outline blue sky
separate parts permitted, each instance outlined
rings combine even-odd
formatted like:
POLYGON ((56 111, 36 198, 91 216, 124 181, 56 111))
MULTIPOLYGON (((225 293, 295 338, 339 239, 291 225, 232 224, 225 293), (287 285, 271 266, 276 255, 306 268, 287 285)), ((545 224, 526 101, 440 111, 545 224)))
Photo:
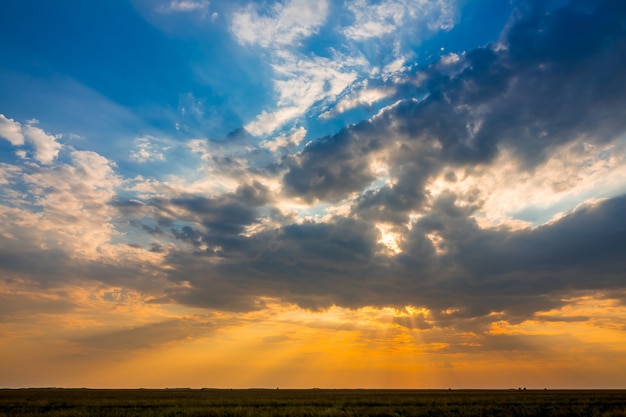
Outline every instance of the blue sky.
MULTIPOLYGON (((87 323, 82 334, 69 326, 45 337, 80 350, 109 335, 130 353, 139 349, 127 340, 133 329, 155 340, 151 347, 207 336, 207 319, 224 332, 234 322, 279 322, 296 310, 309 330, 316 314, 366 314, 376 308, 393 331, 446 347, 441 355, 470 355, 469 344, 480 353, 508 351, 493 329, 507 323, 507 336, 528 347, 541 334, 577 337, 570 328, 537 329, 586 306, 585 312, 562 320, 597 328, 622 320, 626 289, 623 276, 626 193, 626 41, 626 7, 610 0, 509 1, 491 0, 220 1, 210 0, 21 1, 3 3, 0 24, 0 292, 6 306, 0 331, 27 345, 33 328, 41 332, 55 314, 87 323), (106 309, 113 302, 129 314, 141 305, 141 316, 126 322, 106 309), (598 324, 588 312, 612 312, 598 324), (457 343, 453 337, 472 333, 474 341, 457 343)), ((597 341, 614 355, 622 352, 597 341)))
POLYGON ((2 46, 12 56, 3 66, 3 107, 11 109, 12 117, 22 120, 36 119, 53 129, 72 132, 94 142, 107 142, 107 147, 97 149, 104 153, 114 142, 124 146, 132 135, 152 135, 183 143, 193 137, 219 141, 246 125, 254 131, 256 140, 269 139, 296 126, 308 126, 308 139, 334 133, 347 123, 354 123, 371 115, 392 101, 375 95, 367 100, 368 108, 319 120, 319 115, 332 108, 352 90, 363 89, 364 81, 379 87, 390 83, 389 76, 412 67, 429 64, 442 55, 495 41, 508 18, 512 6, 501 2, 465 5, 454 3, 425 7, 422 16, 410 16, 410 4, 378 5, 385 13, 376 12, 375 5, 362 9, 357 2, 350 8, 337 3, 322 4, 319 8, 304 5, 305 11, 312 15, 297 19, 296 13, 302 5, 189 2, 128 2, 116 1, 99 4, 67 1, 42 5, 22 2, 6 5, 2 24, 2 46), (283 22, 275 32, 263 33, 264 25, 278 25, 281 18, 283 22), (263 112, 279 119, 254 123, 263 112), (259 19, 258 26, 245 27, 246 19, 259 19), (487 24, 475 24, 479 12, 487 24), (467 11, 468 17, 461 17, 461 11, 467 11))

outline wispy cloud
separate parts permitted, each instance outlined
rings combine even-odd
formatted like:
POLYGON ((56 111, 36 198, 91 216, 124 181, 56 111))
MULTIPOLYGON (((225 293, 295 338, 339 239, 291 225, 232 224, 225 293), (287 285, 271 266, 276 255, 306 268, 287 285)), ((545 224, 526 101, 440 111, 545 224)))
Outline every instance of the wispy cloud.
POLYGON ((395 94, 395 89, 392 87, 388 87, 370 88, 364 87, 344 95, 331 109, 321 114, 319 117, 325 119, 334 117, 344 112, 361 106, 366 107, 370 106, 374 103, 389 97, 395 94))
POLYGON ((231 30, 239 43, 243 45, 257 45, 265 49, 269 55, 275 76, 274 85, 277 96, 276 103, 257 116, 256 120, 248 123, 245 127, 253 135, 260 136, 271 133, 287 122, 303 115, 310 106, 329 95, 336 95, 357 77, 354 72, 345 70, 345 66, 340 62, 317 56, 309 57, 299 52, 300 42, 319 31, 326 21, 329 8, 327 1, 309 2, 301 0, 293 0, 285 3, 276 3, 262 13, 257 6, 251 4, 244 10, 233 15, 231 30), (331 92, 327 92, 329 84, 331 92))
POLYGON ((135 161, 141 163, 152 161, 165 161, 165 153, 169 149, 169 145, 165 144, 163 140, 160 140, 150 136, 135 138, 135 149, 130 153, 130 158, 135 161))
POLYGON ((254 4, 249 4, 244 10, 233 13, 231 29, 238 42, 245 45, 258 45, 264 48, 296 47, 301 40, 306 38, 317 32, 326 20, 328 11, 328 1, 311 2, 304 0, 290 0, 284 3, 276 2, 272 6, 262 9, 254 4))
POLYGON ((425 26, 431 31, 451 29, 454 25, 456 14, 457 2, 448 0, 438 1, 410 0, 391 0, 379 1, 360 0, 350 3, 347 7, 354 17, 354 22, 343 29, 344 36, 356 40, 365 40, 371 38, 380 37, 395 33, 399 28, 403 28, 407 25, 416 26, 425 26))
POLYGON ((210 2, 206 0, 172 0, 166 5, 162 5, 157 9, 162 13, 166 13, 181 12, 183 13, 198 12, 206 14, 208 11, 210 4, 210 2))
POLYGON ((274 86, 277 94, 276 109, 262 112, 256 119, 245 126, 246 130, 255 136, 260 136, 271 133, 289 121, 304 115, 307 110, 317 103, 327 100, 333 100, 358 78, 356 68, 362 67, 363 62, 356 60, 331 59, 320 57, 304 58, 288 53, 276 56, 272 66, 275 74, 274 86))
MULTIPOLYGON (((395 43, 394 51, 390 51, 383 74, 378 63, 373 63, 357 48, 340 48, 330 45, 324 56, 303 53, 300 49, 304 40, 318 34, 327 21, 329 11, 335 6, 322 2, 312 3, 292 1, 283 3, 278 3, 261 11, 258 6, 250 5, 242 11, 234 13, 230 29, 238 43, 247 46, 257 45, 265 50, 273 70, 276 99, 252 121, 245 125, 246 129, 255 136, 262 136, 273 132, 290 121, 302 116, 315 105, 334 105, 341 93, 354 83, 363 79, 363 75, 379 74, 385 77, 401 68, 410 54, 404 50, 399 39, 395 43)), ((390 1, 372 5, 361 3, 348 5, 348 10, 354 15, 354 22, 347 26, 335 27, 336 23, 324 29, 346 37, 346 43, 375 39, 377 43, 386 35, 394 34, 398 37, 402 34, 417 32, 413 28, 423 22, 429 22, 428 31, 445 30, 453 26, 456 4, 445 2, 419 2, 390 1), (437 23, 433 23, 433 16, 437 17, 437 23)))

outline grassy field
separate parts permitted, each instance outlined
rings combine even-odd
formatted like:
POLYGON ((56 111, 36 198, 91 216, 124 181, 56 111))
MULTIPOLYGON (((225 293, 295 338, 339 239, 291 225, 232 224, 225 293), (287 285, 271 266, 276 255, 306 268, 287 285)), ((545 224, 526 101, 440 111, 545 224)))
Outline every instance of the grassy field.
POLYGON ((43 416, 66 417, 77 416, 94 417, 117 416, 157 417, 192 416, 268 417, 291 416, 358 416, 362 417, 421 416, 578 416, 593 417, 626 416, 626 391, 609 390, 591 391, 534 391, 412 390, 212 390, 171 389, 165 390, 24 389, 20 390, 0 390, 0 417, 43 416))

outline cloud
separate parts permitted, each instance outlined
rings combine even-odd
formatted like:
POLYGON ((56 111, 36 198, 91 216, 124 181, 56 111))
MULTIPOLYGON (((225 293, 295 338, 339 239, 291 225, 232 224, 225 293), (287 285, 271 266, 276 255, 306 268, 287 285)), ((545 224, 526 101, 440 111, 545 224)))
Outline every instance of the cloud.
MULTIPOLYGON (((619 212, 626 204, 626 197, 619 197, 613 199, 580 208, 556 222, 531 230, 525 230, 514 233, 494 230, 477 233, 470 241, 460 243, 458 260, 477 274, 483 272, 487 274, 513 273, 519 270, 529 272, 535 269, 541 270, 553 267, 564 274, 569 274, 573 269, 578 271, 567 278, 570 283, 583 277, 583 271, 602 271, 601 276, 611 279, 611 273, 615 273, 622 263, 618 261, 617 255, 624 245, 619 241, 626 231, 626 227, 618 222, 610 226, 610 222, 614 222, 619 212), (548 252, 545 247, 551 242, 560 242, 548 252), (483 249, 488 258, 478 254, 483 249), (612 262, 603 263, 604 256, 612 262)), ((592 285, 603 285, 599 282, 592 285)))
POLYGON ((261 142, 260 147, 268 149, 273 152, 277 152, 279 149, 293 147, 298 145, 303 140, 306 135, 307 131, 304 127, 301 127, 292 129, 287 135, 280 135, 270 141, 265 141, 261 142))
POLYGON ((8 185, 12 184, 13 180, 21 173, 21 170, 16 166, 4 163, 0 163, 0 185, 8 185))
POLYGON ((84 256, 96 256, 110 240, 114 229, 110 222, 113 212, 107 204, 114 194, 114 190, 119 181, 110 162, 102 156, 90 151, 71 151, 71 164, 62 164, 46 169, 26 173, 23 178, 33 194, 37 195, 37 205, 43 210, 41 215, 22 226, 35 227, 39 230, 43 241, 48 238, 52 240, 61 239, 66 250, 71 248, 70 253, 75 252, 84 256))
MULTIPOLYGON (((166 229, 168 238, 178 246, 192 249, 196 256, 212 257, 216 259, 224 256, 231 250, 237 251, 247 227, 257 223, 262 208, 272 200, 267 188, 259 182, 239 186, 234 192, 224 193, 212 198, 195 195, 182 195, 172 198, 156 197, 147 199, 144 203, 136 201, 113 200, 111 204, 128 218, 131 225, 138 227, 152 235, 164 235, 166 229), (149 216, 157 221, 158 228, 145 224, 142 220, 149 216)), ((164 252, 161 245, 157 253, 164 252)))
POLYGON ((61 314, 71 312, 75 306, 68 300, 44 294, 24 294, 12 292, 3 292, 4 288, 0 288, 0 323, 9 323, 26 319, 38 314, 61 314))
MULTIPOLYGON (((355 22, 350 26, 344 27, 344 21, 328 13, 342 14, 337 5, 320 2, 311 3, 298 0, 275 4, 264 9, 252 5, 232 15, 231 32, 239 44, 246 46, 259 45, 263 50, 264 58, 268 58, 274 74, 273 84, 277 100, 260 112, 255 119, 245 124, 245 129, 255 136, 270 134, 289 122, 302 116, 313 107, 331 104, 340 99, 343 92, 356 81, 380 72, 378 59, 365 52, 370 48, 355 47, 352 43, 391 34, 411 38, 416 34, 406 35, 421 23, 433 25, 431 30, 450 29, 456 5, 444 1, 434 2, 387 1, 372 5, 361 2, 347 5, 348 11, 354 15, 355 22), (336 36, 347 36, 345 47, 336 42, 328 45, 323 53, 303 53, 301 46, 305 40, 314 42, 322 29, 336 36)), ((398 40, 393 52, 385 55, 382 76, 387 77, 400 69, 411 54, 405 50, 405 45, 398 40)), ((340 113, 361 103, 371 103, 378 100, 373 91, 351 101, 343 100, 334 111, 340 113)))
POLYGON ((301 42, 316 35, 326 23, 330 7, 327 2, 309 2, 297 0, 283 3, 276 3, 262 13, 257 6, 249 5, 245 10, 234 13, 231 28, 234 37, 242 45, 259 45, 268 59, 273 72, 273 83, 276 96, 275 103, 269 105, 253 120, 245 124, 246 130, 256 136, 262 136, 273 132, 292 120, 303 116, 312 106, 327 100, 333 100, 353 82, 366 63, 358 54, 343 54, 330 47, 330 56, 306 53, 301 50, 301 42))
POLYGON ((115 163, 94 152, 66 148, 54 141, 55 137, 38 128, 26 124, 25 135, 29 141, 40 140, 43 144, 35 142, 36 155, 46 163, 40 166, 32 163, 5 164, 3 171, 10 186, 0 192, 3 202, 0 208, 0 244, 3 261, 3 276, 30 280, 48 285, 57 277, 61 282, 70 281, 87 276, 107 281, 108 273, 117 269, 117 279, 129 276, 118 268, 124 262, 132 270, 133 259, 142 258, 144 263, 156 260, 139 251, 113 242, 114 237, 119 236, 115 223, 117 210, 109 204, 122 182, 115 170, 115 163), (60 150, 65 153, 64 162, 59 162, 55 156, 60 150), (89 264, 97 259, 106 260, 101 264, 89 264))
POLYGON ((168 260, 172 264, 171 279, 177 281, 184 279, 190 283, 190 289, 181 288, 169 295, 179 302, 197 306, 209 306, 229 310, 247 310, 260 308, 256 300, 261 296, 276 297, 297 302, 308 308, 333 304, 331 293, 338 292, 350 296, 343 290, 348 290, 353 277, 358 274, 365 281, 375 253, 377 230, 371 225, 340 218, 328 223, 314 223, 292 224, 278 230, 265 231, 249 237, 240 235, 231 237, 221 249, 220 258, 210 270, 206 270, 205 258, 178 253, 170 253, 168 260), (264 282, 263 288, 253 288, 255 283, 264 282))
MULTIPOLYGON (((57 157, 62 145, 56 141, 61 137, 48 134, 40 128, 33 126, 38 122, 35 120, 28 121, 25 125, 19 123, 0 114, 0 136, 6 138, 13 146, 23 146, 27 140, 34 146, 34 157, 40 162, 44 164, 49 164, 57 157)), ((21 149, 20 151, 24 157, 26 155, 21 149)))
MULTIPOLYGON (((113 163, 97 153, 67 149, 69 160, 58 162, 54 150, 39 146, 51 166, 4 167, 7 179, 28 192, 26 197, 5 194, 12 203, 0 212, 3 252, 2 269, 13 276, 31 274, 46 282, 67 266, 74 275, 141 288, 156 278, 158 300, 205 308, 244 311, 264 308, 263 299, 270 297, 311 309, 416 306, 430 311, 426 316, 394 319, 397 325, 411 330, 462 329, 483 332, 497 320, 519 323, 565 305, 573 295, 596 294, 623 300, 623 284, 626 200, 621 180, 606 180, 612 187, 606 196, 592 190, 603 179, 622 173, 626 124, 621 112, 626 99, 625 51, 624 7, 612 2, 584 3, 589 7, 566 6, 546 13, 531 9, 517 11, 497 45, 486 45, 456 56, 448 55, 427 67, 403 66, 404 74, 385 83, 397 101, 370 118, 296 148, 310 132, 303 126, 254 146, 254 138, 241 129, 221 142, 195 138, 186 148, 200 160, 200 181, 170 177, 164 182, 140 178, 122 180, 113 163), (527 222, 519 213, 537 205, 549 194, 555 198, 545 205, 556 216, 527 222), (521 222, 513 229, 506 219, 521 222), (573 35, 565 28, 582 28, 573 35)), ((380 95, 341 94, 352 81, 349 65, 314 56, 298 61, 299 51, 290 48, 320 28, 323 20, 306 25, 294 17, 296 3, 288 2, 262 11, 251 6, 240 13, 263 23, 284 18, 283 26, 267 34, 255 25, 238 40, 267 48, 276 75, 277 107, 252 134, 264 134, 332 95, 341 101, 340 109, 377 99, 380 95)), ((478 340, 483 345, 505 350, 519 341, 515 337, 493 336, 478 340)), ((146 160, 155 153, 150 141, 140 140, 136 158, 146 160)), ((40 129, 23 134, 26 140, 36 134, 45 135, 49 146, 54 138, 40 129)), ((132 332, 114 335, 122 340, 132 339, 132 332)), ((7 118, 6 127, 20 124, 7 118)))
POLYGON ((362 106, 363 107, 369 107, 374 103, 394 95, 395 91, 392 87, 381 87, 377 88, 364 88, 352 94, 347 94, 333 106, 331 110, 321 114, 319 118, 326 119, 331 118, 354 108, 362 106))
MULTIPOLYGON (((593 38, 603 46, 589 45, 562 62, 559 54, 528 50, 547 47, 552 39, 537 43, 529 34, 522 36, 520 32, 544 33, 562 33, 566 21, 613 19, 604 9, 598 9, 593 14, 580 16, 565 9, 558 10, 538 21, 519 17, 509 27, 502 45, 478 48, 463 55, 463 70, 454 76, 440 71, 436 65, 415 74, 428 92, 424 99, 407 99, 388 109, 373 119, 348 128, 329 141, 341 143, 341 158, 326 159, 326 153, 305 150, 293 159, 302 163, 293 163, 285 177, 285 185, 290 190, 308 197, 310 192, 321 184, 332 184, 337 172, 352 172, 359 180, 351 187, 337 188, 318 196, 332 195, 334 200, 345 198, 362 186, 370 184, 366 161, 373 155, 384 155, 391 176, 389 184, 363 192, 359 206, 371 212, 390 212, 390 218, 401 209, 404 214, 396 219, 404 221, 411 211, 420 211, 430 179, 442 173, 445 167, 452 167, 471 176, 472 170, 483 170, 490 166, 502 152, 507 151, 519 174, 547 163, 564 145, 576 141, 600 145, 620 139, 626 130, 624 120, 616 110, 623 99, 626 80, 621 73, 612 69, 622 66, 624 43, 619 35, 623 29, 617 24, 607 24, 604 31, 594 34, 593 38), (369 146, 369 136, 378 136, 377 146, 369 146), (312 179, 309 183, 297 183, 295 178, 312 179), (609 92, 605 87, 607 80, 616 89, 609 92)), ((410 81, 397 86, 399 95, 415 92, 415 85, 410 81)), ((325 138, 318 147, 327 147, 325 138)))
POLYGON ((333 100, 358 78, 358 72, 366 64, 362 60, 343 56, 331 58, 315 56, 309 57, 287 51, 282 52, 273 56, 272 65, 275 74, 274 89, 277 94, 276 109, 264 111, 251 122, 245 125, 246 130, 257 137, 273 132, 286 123, 303 115, 315 104, 333 100))
POLYGON ((171 204, 177 208, 182 209, 188 214, 190 219, 196 220, 208 230, 228 234, 237 234, 243 231, 243 226, 250 224, 256 219, 256 207, 264 205, 268 200, 267 189, 259 183, 249 186, 242 186, 234 193, 222 196, 218 199, 212 199, 194 196, 171 199, 171 204))
MULTIPOLYGON (((184 303, 253 308, 255 296, 275 296, 310 306, 419 305, 432 309, 434 322, 459 321, 499 313, 513 322, 562 305, 567 294, 577 291, 610 291, 617 286, 623 262, 619 258, 623 228, 618 215, 626 200, 617 196, 591 206, 584 206, 539 228, 482 228, 478 220, 491 190, 473 186, 472 179, 504 162, 510 174, 501 177, 492 189, 506 188, 507 182, 543 170, 550 185, 557 182, 555 162, 574 168, 588 163, 593 145, 599 170, 606 162, 605 146, 617 146, 626 129, 618 109, 626 94, 606 91, 599 83, 608 82, 621 92, 626 85, 623 74, 615 70, 623 58, 623 28, 616 24, 599 25, 588 22, 612 22, 617 12, 607 5, 584 13, 565 7, 537 19, 518 13, 507 29, 501 44, 482 47, 458 56, 458 72, 451 74, 437 62, 396 85, 397 94, 414 94, 416 78, 428 93, 421 100, 410 96, 373 117, 332 135, 314 140, 297 154, 285 157, 280 166, 284 196, 310 204, 343 202, 350 208, 342 216, 288 224, 247 236, 223 231, 210 236, 205 229, 191 229, 183 236, 191 242, 224 242, 209 272, 200 268, 213 254, 170 252, 175 279, 189 278, 193 290, 177 292, 171 296, 184 303), (576 55, 528 52, 546 47, 554 40, 541 38, 547 33, 562 33, 561 26, 582 20, 599 32, 576 55), (385 222, 397 237, 398 253, 381 252, 381 233, 376 224, 385 222), (374 166, 385 163, 389 179, 380 179, 374 166), (581 92, 580 84, 587 93, 577 95, 578 101, 567 100, 570 93, 581 92), (219 287, 220 300, 207 293, 219 287), (591 281, 585 278, 592 274, 602 277, 591 281), (437 312, 455 310, 450 315, 437 312), (340 238, 331 231, 341 230, 340 238)), ((261 221, 259 212, 242 217, 235 231, 261 221)))
POLYGON ((284 3, 278 2, 264 10, 259 10, 258 6, 251 4, 242 11, 233 14, 231 29, 238 42, 244 45, 258 45, 265 48, 287 45, 292 45, 318 31, 325 21, 328 10, 327 1, 311 2, 304 0, 291 0, 284 3))
MULTIPOLYGON (((417 221, 401 242, 402 253, 391 258, 378 252, 379 231, 372 224, 338 217, 326 222, 296 224, 246 237, 225 229, 217 229, 212 232, 189 229, 179 238, 194 242, 221 242, 220 252, 196 251, 193 256, 180 252, 169 252, 170 280, 190 282, 189 289, 180 288, 169 295, 179 302, 199 306, 229 309, 256 309, 255 300, 260 296, 281 298, 311 308, 339 305, 353 307, 370 305, 402 307, 408 305, 424 306, 434 312, 454 309, 452 314, 434 314, 428 323, 440 326, 474 317, 485 317, 494 312, 500 313, 502 318, 514 321, 532 317, 537 311, 546 311, 562 305, 567 295, 577 291, 610 291, 620 287, 620 272, 625 266, 621 256, 626 228, 617 220, 626 205, 626 198, 622 197, 577 210, 554 223, 535 230, 480 229, 469 215, 470 211, 459 208, 451 196, 437 203, 433 212, 417 221), (432 234, 438 235, 443 243, 442 252, 437 252, 432 234), (594 274, 598 279, 588 280, 588 274, 594 274)), ((213 216, 210 211, 199 206, 193 210, 213 216)))
POLYGON ((20 123, 8 118, 2 114, 0 114, 0 137, 2 137, 9 141, 12 145, 16 146, 20 146, 24 144, 24 136, 22 132, 21 125, 20 123))
POLYGON ((41 129, 28 124, 22 128, 25 136, 35 147, 35 158, 40 162, 44 164, 50 164, 57 156, 62 146, 57 142, 58 136, 53 136, 48 134, 41 129))
POLYGON ((399 2, 388 1, 377 4, 369 4, 365 1, 359 1, 348 6, 349 10, 354 14, 355 22, 353 26, 344 29, 344 34, 348 37, 354 39, 366 39, 372 37, 379 37, 393 32, 400 24, 406 11, 404 6, 399 2))
POLYGON ((200 12, 206 14, 209 8, 210 2, 206 0, 171 0, 169 4, 159 7, 158 11, 162 13, 183 12, 181 13, 200 12))
POLYGON ((164 161, 165 157, 164 153, 169 149, 169 146, 163 144, 163 141, 150 136, 135 138, 135 144, 136 148, 131 152, 130 157, 133 160, 139 163, 143 163, 151 161, 164 161))
POLYGON ((347 130, 339 134, 308 144, 302 152, 287 159, 286 166, 288 170, 283 179, 286 192, 291 195, 300 197, 308 201, 321 200, 337 201, 347 197, 352 192, 356 192, 361 190, 375 179, 369 164, 370 154, 379 147, 378 139, 370 136, 368 132, 366 137, 361 139, 358 144, 353 142, 351 131, 347 130))
POLYGON ((451 29, 454 25, 456 2, 445 1, 399 0, 388 0, 380 1, 358 0, 349 4, 348 9, 354 16, 354 24, 343 29, 343 33, 348 38, 361 41, 376 37, 380 37, 396 33, 398 28, 408 26, 427 26, 430 31, 451 29))
MULTIPOLYGON (((626 229, 623 223, 616 220, 619 212, 626 203, 626 197, 619 197, 592 206, 580 208, 554 223, 535 229, 512 231, 505 229, 481 229, 450 201, 438 203, 445 205, 440 210, 420 219, 414 228, 415 237, 427 237, 432 233, 437 233, 445 243, 443 254, 439 256, 440 265, 448 265, 452 267, 445 273, 451 281, 441 283, 441 289, 446 288, 446 295, 440 294, 445 303, 458 303, 459 314, 482 315, 491 312, 506 312, 510 321, 516 316, 527 317, 534 312, 548 309, 563 304, 566 293, 577 291, 611 291, 623 262, 617 254, 624 249, 620 240, 626 229), (588 277, 593 275, 596 279, 589 281, 588 277)), ((414 257, 416 253, 407 249, 402 255, 414 257)), ((440 310, 444 307, 435 302, 431 307, 435 310, 440 310)), ((431 293, 432 302, 438 297, 431 293)))

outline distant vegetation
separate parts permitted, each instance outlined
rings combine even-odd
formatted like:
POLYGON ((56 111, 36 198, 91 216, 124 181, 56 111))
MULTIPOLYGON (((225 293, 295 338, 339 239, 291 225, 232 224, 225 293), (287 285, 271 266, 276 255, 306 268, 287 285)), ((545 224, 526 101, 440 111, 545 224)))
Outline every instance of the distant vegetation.
POLYGON ((359 417, 438 416, 514 416, 626 417, 626 391, 554 391, 512 390, 508 391, 438 390, 327 390, 323 389, 303 390, 193 390, 189 389, 143 390, 26 389, 22 390, 0 390, 0 417, 44 416, 57 417, 105 417, 109 416, 160 417, 181 417, 185 416, 202 417, 284 417, 288 416, 327 417, 352 416, 359 417))

